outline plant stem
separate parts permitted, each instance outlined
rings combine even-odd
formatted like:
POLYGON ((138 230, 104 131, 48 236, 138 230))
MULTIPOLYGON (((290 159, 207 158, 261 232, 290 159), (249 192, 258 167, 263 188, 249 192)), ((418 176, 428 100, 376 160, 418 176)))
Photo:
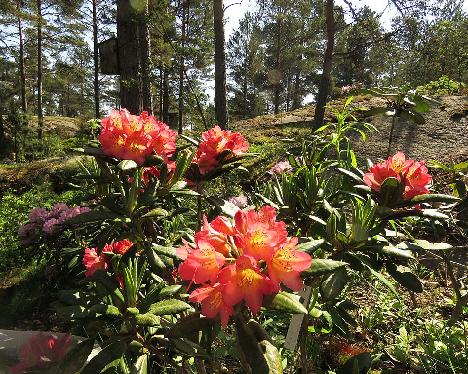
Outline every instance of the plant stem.
POLYGON ((393 116, 392 119, 391 129, 390 132, 388 146, 387 153, 387 157, 391 156, 390 155, 391 150, 391 146, 393 135, 393 133, 396 121, 397 116, 393 116))

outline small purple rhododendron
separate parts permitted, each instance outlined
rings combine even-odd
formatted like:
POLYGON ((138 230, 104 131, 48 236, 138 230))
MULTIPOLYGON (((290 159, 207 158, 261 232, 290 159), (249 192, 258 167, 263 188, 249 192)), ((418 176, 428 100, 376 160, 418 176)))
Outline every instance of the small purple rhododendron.
POLYGON ((292 167, 289 161, 279 161, 270 169, 269 173, 274 174, 292 173, 292 167))
POLYGON ((20 240, 20 244, 25 245, 30 245, 43 234, 50 237, 59 234, 63 228, 63 224, 70 219, 83 213, 90 211, 90 208, 77 206, 78 207, 70 207, 64 203, 56 203, 49 212, 46 208, 33 208, 29 214, 29 221, 21 226, 18 232, 20 240))
POLYGON ((228 201, 232 204, 236 206, 241 209, 246 207, 248 205, 248 201, 246 196, 244 195, 238 195, 240 196, 231 197, 228 201))

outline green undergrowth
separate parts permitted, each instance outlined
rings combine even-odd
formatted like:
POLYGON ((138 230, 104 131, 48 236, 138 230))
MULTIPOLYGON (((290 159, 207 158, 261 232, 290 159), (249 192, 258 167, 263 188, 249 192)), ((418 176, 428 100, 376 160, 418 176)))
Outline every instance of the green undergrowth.
POLYGON ((50 189, 50 185, 46 184, 33 188, 19 195, 16 191, 11 190, 4 193, 0 200, 0 285, 8 281, 7 274, 18 268, 23 268, 30 265, 30 260, 25 248, 20 245, 18 237, 18 230, 21 225, 27 221, 29 212, 35 207, 45 207, 49 208, 57 202, 64 202, 68 204, 79 204, 83 199, 83 193, 78 191, 67 191, 60 194, 56 194, 50 189))

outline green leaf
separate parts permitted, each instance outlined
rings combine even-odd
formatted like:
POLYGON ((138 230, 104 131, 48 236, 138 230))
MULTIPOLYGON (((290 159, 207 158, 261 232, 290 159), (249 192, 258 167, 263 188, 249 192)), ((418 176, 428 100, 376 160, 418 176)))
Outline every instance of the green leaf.
POLYGON ((115 341, 110 344, 100 351, 97 355, 93 357, 80 373, 81 374, 97 374, 109 364, 114 361, 122 357, 125 352, 127 348, 127 343, 120 341, 115 341))
POLYGON ((411 251, 399 248, 394 246, 388 245, 387 246, 377 247, 380 252, 393 257, 396 257, 408 259, 414 259, 414 257, 411 252, 411 251))
POLYGON ((464 172, 468 171, 468 161, 464 161, 453 165, 452 167, 454 171, 459 172, 464 172))
POLYGON ((316 249, 320 248, 325 242, 325 240, 323 239, 320 239, 316 240, 312 240, 307 242, 301 243, 299 243, 296 247, 297 250, 309 253, 313 253, 316 249))
POLYGON ((123 170, 129 170, 134 169, 138 167, 138 165, 135 161, 131 160, 122 160, 117 166, 118 169, 123 170))
POLYGON ((201 331, 203 331, 209 328, 214 324, 214 320, 209 318, 203 317, 198 314, 194 314, 182 318, 178 320, 175 324, 171 326, 167 332, 165 332, 165 336, 169 338, 181 338, 190 336, 201 331))
POLYGON ((168 211, 162 208, 157 208, 150 210, 150 211, 142 216, 143 217, 147 218, 148 217, 165 217, 169 215, 168 211))
POLYGON ((152 248, 156 253, 161 255, 166 256, 173 259, 180 260, 176 252, 176 249, 172 247, 168 247, 155 244, 154 245, 153 243, 152 248))
POLYGON ((190 143, 197 147, 198 147, 199 143, 200 142, 190 137, 183 134, 180 134, 179 136, 190 143))
POLYGON ((302 274, 306 276, 317 276, 334 272, 348 264, 345 262, 337 261, 329 259, 312 259, 311 267, 303 272, 302 274))
POLYGON ((438 219, 445 220, 449 218, 449 216, 435 209, 423 209, 421 213, 421 216, 434 219, 438 219))
POLYGON ((78 215, 66 221, 67 226, 68 225, 82 224, 84 223, 99 222, 107 220, 112 220, 120 217, 121 218, 122 216, 110 211, 101 209, 96 209, 78 215))
POLYGON ((144 326, 159 326, 161 322, 160 317, 150 313, 146 313, 142 314, 139 314, 135 316, 135 321, 137 325, 144 326))
POLYGON ((414 243, 406 243, 409 248, 413 247, 411 246, 416 246, 426 250, 449 250, 453 248, 452 244, 441 242, 430 242, 426 240, 415 240, 414 243))
POLYGON ((391 276, 400 284, 404 287, 409 290, 418 293, 422 293, 423 289, 422 285, 419 279, 412 273, 408 271, 399 271, 397 267, 393 264, 390 264, 387 266, 387 270, 390 276, 391 276))
POLYGON ((337 374, 363 374, 367 373, 371 367, 372 363, 372 358, 369 352, 365 352, 360 354, 359 354, 350 358, 344 363, 342 367, 338 369, 337 374))
POLYGON ((337 297, 342 291, 347 283, 348 279, 347 272, 344 267, 340 267, 339 269, 324 280, 320 286, 320 291, 322 295, 325 300, 331 300, 337 297))
POLYGON ((243 320, 242 318, 238 317, 235 324, 238 346, 247 363, 248 363, 253 373, 260 374, 281 374, 283 371, 282 367, 281 356, 276 348, 269 340, 265 339, 258 340, 257 336, 265 334, 259 334, 257 330, 254 333, 252 326, 248 326, 243 320))
POLYGON ((341 168, 337 168, 336 170, 338 171, 342 174, 347 176, 351 178, 355 181, 359 183, 363 183, 363 179, 360 176, 349 170, 341 168))
POLYGON ((165 300, 152 304, 149 308, 149 313, 156 315, 161 315, 176 314, 193 308, 190 305, 180 300, 174 299, 165 300))
POLYGON ((265 299, 264 306, 268 308, 279 310, 294 314, 308 314, 307 310, 300 301, 300 297, 296 295, 282 291, 272 297, 266 297, 265 299))
POLYGON ((381 185, 380 196, 380 201, 383 206, 387 206, 393 202, 397 201, 399 197, 400 193, 399 189, 400 183, 397 178, 391 177, 386 179, 381 185))
POLYGON ((131 374, 147 374, 148 364, 148 355, 146 354, 142 354, 144 355, 139 356, 137 360, 133 365, 132 369, 131 370, 131 374))
POLYGON ((177 293, 182 287, 181 285, 170 285, 170 286, 163 287, 159 293, 159 298, 163 299, 173 295, 177 293))
POLYGON ((443 194, 422 194, 424 195, 420 195, 416 196, 410 200, 410 203, 413 204, 423 203, 430 202, 439 202, 454 203, 460 201, 461 199, 457 197, 449 195, 443 194))

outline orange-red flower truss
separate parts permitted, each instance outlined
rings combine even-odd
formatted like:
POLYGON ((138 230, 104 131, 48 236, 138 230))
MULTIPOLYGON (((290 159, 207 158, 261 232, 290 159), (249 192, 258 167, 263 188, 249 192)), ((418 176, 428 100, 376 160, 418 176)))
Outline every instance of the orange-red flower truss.
POLYGON ((229 319, 233 312, 233 308, 232 305, 226 303, 223 293, 224 286, 220 283, 216 283, 212 286, 208 285, 200 287, 192 292, 189 297, 190 301, 201 303, 201 311, 206 317, 215 318, 219 315, 222 326, 226 327, 228 323, 229 319))
POLYGON ((400 152, 388 158, 385 162, 376 164, 370 168, 369 172, 364 175, 363 179, 366 185, 375 191, 379 192, 382 185, 386 179, 391 177, 396 178, 399 182, 403 184, 403 190, 402 197, 405 201, 418 195, 430 193, 428 187, 432 180, 432 176, 429 174, 424 162, 415 161, 411 159, 407 159, 404 153, 400 152))
POLYGON ((247 212, 239 211, 234 215, 236 234, 234 240, 241 253, 249 255, 258 260, 263 260, 267 261, 272 255, 275 249, 279 247, 287 241, 287 235, 286 224, 281 221, 276 221, 276 213, 274 208, 270 206, 264 206, 257 213, 254 209, 247 212))
POLYGON ((123 255, 127 253, 129 249, 133 246, 133 242, 127 239, 126 239, 110 244, 105 244, 101 254, 98 254, 97 248, 85 248, 85 253, 83 257, 83 265, 86 267, 85 276, 88 277, 92 276, 97 270, 107 270, 110 265, 110 259, 109 255, 112 254, 123 255))
POLYGON ((211 129, 203 133, 201 141, 194 159, 194 163, 198 165, 200 173, 203 175, 217 167, 221 161, 220 158, 223 153, 225 161, 233 157, 242 155, 246 153, 248 149, 248 144, 242 135, 238 132, 234 132, 223 130, 218 126, 216 126, 211 129))
POLYGON ((99 139, 103 153, 118 159, 127 159, 135 161, 139 165, 143 164, 146 158, 152 154, 156 154, 163 158, 165 162, 168 162, 170 157, 175 153, 176 147, 176 139, 177 133, 169 128, 167 125, 157 120, 146 112, 141 113, 140 116, 132 115, 125 109, 119 110, 112 110, 109 116, 102 119, 101 123, 102 128, 99 139))
POLYGON ((287 236, 286 226, 284 222, 276 220, 276 213, 274 207, 266 206, 256 211, 252 209, 246 212, 238 211, 233 222, 225 216, 219 216, 209 223, 205 217, 203 228, 194 235, 195 242, 193 247, 186 242, 176 251, 179 257, 184 260, 179 266, 178 275, 183 280, 202 285, 191 293, 190 300, 201 303, 203 315, 212 318, 219 316, 223 325, 226 325, 234 306, 244 301, 253 313, 257 313, 260 309, 265 295, 279 293, 282 283, 292 290, 297 291, 304 287, 299 273, 310 267, 312 259, 309 255, 296 249, 297 238, 287 236))

